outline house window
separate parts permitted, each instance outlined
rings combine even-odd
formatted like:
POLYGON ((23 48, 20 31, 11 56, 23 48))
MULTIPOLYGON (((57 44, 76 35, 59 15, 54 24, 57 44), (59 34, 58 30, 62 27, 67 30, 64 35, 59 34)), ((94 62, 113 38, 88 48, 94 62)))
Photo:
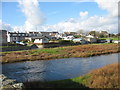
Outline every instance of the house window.
POLYGON ((21 36, 21 34, 18 35, 21 36))
POLYGON ((13 37, 13 40, 17 40, 17 37, 13 37))
POLYGON ((22 36, 25 36, 25 34, 22 34, 22 36))
POLYGON ((17 34, 12 34, 12 36, 17 36, 17 34))

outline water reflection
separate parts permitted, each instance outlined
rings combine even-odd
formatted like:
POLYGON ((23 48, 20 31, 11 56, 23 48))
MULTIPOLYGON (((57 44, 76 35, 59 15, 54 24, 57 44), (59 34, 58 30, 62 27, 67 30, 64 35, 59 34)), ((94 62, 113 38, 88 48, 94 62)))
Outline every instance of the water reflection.
POLYGON ((116 62, 118 62, 118 54, 111 54, 109 55, 105 55, 92 57, 86 58, 72 58, 56 60, 36 61, 23 62, 10 64, 4 64, 2 69, 3 73, 4 74, 10 78, 15 79, 19 82, 32 81, 40 81, 38 80, 44 81, 57 80, 66 79, 70 78, 77 77, 86 73, 93 69, 101 67, 107 65, 105 64, 110 64, 116 62))

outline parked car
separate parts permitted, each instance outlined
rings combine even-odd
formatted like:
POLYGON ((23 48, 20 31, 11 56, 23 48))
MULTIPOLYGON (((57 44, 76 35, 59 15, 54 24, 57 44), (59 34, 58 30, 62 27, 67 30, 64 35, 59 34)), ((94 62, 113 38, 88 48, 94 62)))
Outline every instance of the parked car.
POLYGON ((120 39, 119 41, 112 41, 115 43, 120 43, 120 39))
POLYGON ((98 39, 97 42, 100 43, 106 43, 108 41, 105 39, 98 39))
POLYGON ((16 44, 18 44, 26 46, 27 44, 23 42, 16 41, 16 44))

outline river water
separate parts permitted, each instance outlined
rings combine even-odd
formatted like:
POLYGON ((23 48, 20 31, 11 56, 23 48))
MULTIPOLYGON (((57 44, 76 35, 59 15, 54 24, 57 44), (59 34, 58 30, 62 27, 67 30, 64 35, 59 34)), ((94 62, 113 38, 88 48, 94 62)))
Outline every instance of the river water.
POLYGON ((112 64, 113 63, 118 62, 118 56, 120 53, 116 53, 114 54, 104 55, 91 57, 85 58, 68 58, 64 59, 48 60, 32 61, 23 62, 7 64, 3 64, 2 67, 2 73, 6 75, 8 77, 12 79, 16 79, 18 82, 22 82, 37 81, 46 81, 59 80, 72 78, 77 77, 84 74, 88 73, 90 70, 102 67, 108 64, 112 64))

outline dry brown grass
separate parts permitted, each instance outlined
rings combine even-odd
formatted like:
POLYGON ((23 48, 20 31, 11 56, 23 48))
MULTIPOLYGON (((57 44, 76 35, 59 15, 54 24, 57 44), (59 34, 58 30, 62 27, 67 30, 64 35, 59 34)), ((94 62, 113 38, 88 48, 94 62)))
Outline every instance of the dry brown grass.
POLYGON ((118 69, 118 65, 120 65, 120 62, 119 64, 117 63, 113 64, 111 64, 106 66, 99 69, 94 70, 92 71, 88 74, 90 77, 87 82, 86 85, 91 88, 120 88, 120 81, 119 83, 120 79, 120 75, 119 77, 120 73, 118 70, 120 69, 119 67, 118 69))
POLYGON ((5 53, 3 54, 1 62, 4 63, 16 62, 25 61, 43 60, 55 59, 62 58, 78 57, 86 57, 99 55, 112 53, 116 53, 120 52, 120 45, 116 44, 107 44, 95 45, 89 44, 91 45, 86 45, 70 46, 64 47, 52 48, 54 49, 50 48, 44 49, 32 50, 17 52, 5 53))

